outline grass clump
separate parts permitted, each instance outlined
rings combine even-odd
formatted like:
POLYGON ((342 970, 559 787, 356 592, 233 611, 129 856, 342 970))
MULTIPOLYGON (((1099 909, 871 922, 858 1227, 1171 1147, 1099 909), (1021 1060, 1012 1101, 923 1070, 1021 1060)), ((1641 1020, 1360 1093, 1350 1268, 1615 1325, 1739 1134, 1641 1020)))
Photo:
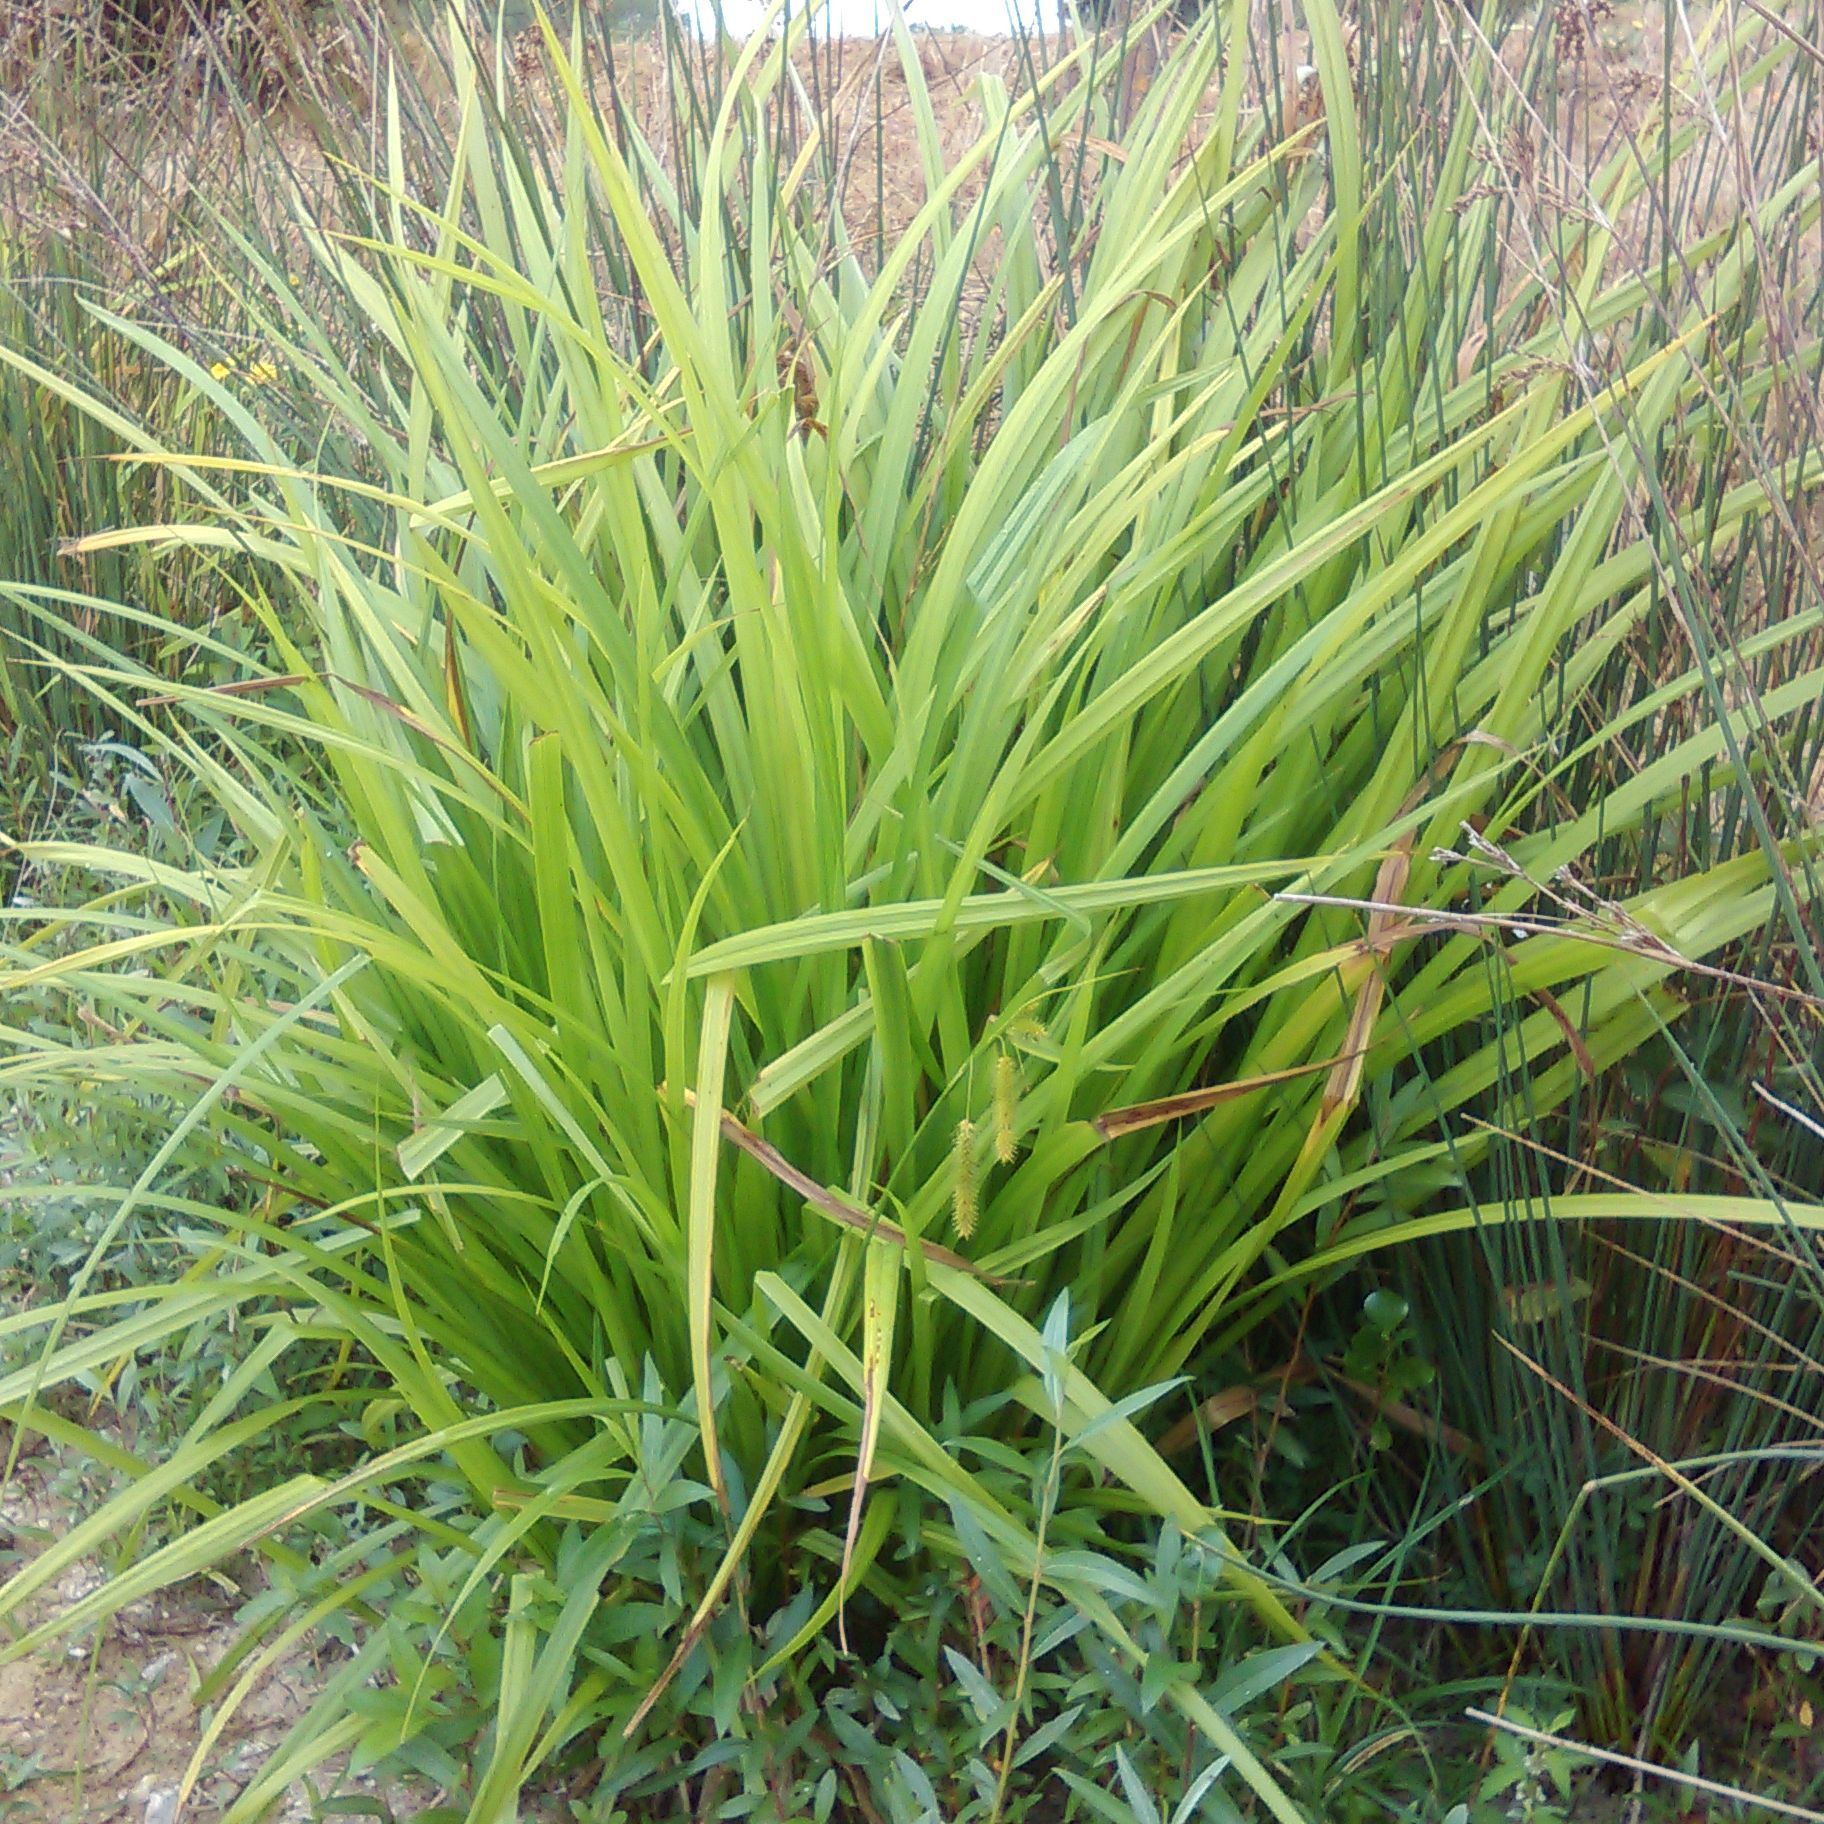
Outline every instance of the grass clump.
MULTIPOLYGON (((846 155, 786 33, 697 78, 700 114, 663 150, 604 91, 581 39, 547 43, 559 125, 548 143, 516 130, 507 76, 451 39, 454 122, 436 189, 410 181, 398 115, 362 220, 301 224, 322 308, 251 238, 265 357, 340 440, 332 462, 176 337, 118 317, 111 328, 221 416, 236 451, 221 459, 116 425, 182 506, 76 540, 85 558, 153 547, 234 556, 254 640, 230 642, 150 604, 124 610, 210 667, 170 678, 77 625, 63 670, 236 832, 231 854, 156 861, 101 840, 19 851, 105 883, 94 898, 13 915, 1 984, 68 996, 95 1016, 78 1040, 10 1030, 6 1076, 155 1085, 183 1115, 114 1203, 103 1237, 156 1210, 194 1261, 120 1315, 112 1290, 0 1321, 27 1359, 0 1382, 8 1416, 72 1439, 46 1394, 232 1310, 259 1339, 171 1456, 0 1598, 11 1613, 68 1557, 176 1499, 205 1517, 55 1625, 73 1628, 230 1551, 267 1552, 276 1595, 249 1612, 248 1672, 298 1618, 342 1617, 351 1657, 235 1817, 341 1748, 419 1758, 478 1820, 510 1815, 523 1786, 596 1766, 605 1796, 699 1776, 780 1692, 835 1733, 800 1795, 740 1758, 744 1796, 781 1814, 834 1802, 852 1669, 829 1636, 935 1610, 967 1578, 989 1593, 998 1685, 950 1607, 918 1664, 961 1680, 980 1736, 942 1800, 949 1816, 1030 1804, 1070 1706, 1066 1645, 1157 1734, 1183 1803, 1291 1818, 1350 1769, 1235 1718, 1198 1663, 1262 1646, 1261 1690, 1307 1678, 1350 1712, 1319 1604, 1291 1612, 1286 1551, 1244 1550, 1216 1471, 1165 1450, 1190 1378, 1224 1376, 1315 1287, 1410 1241, 1597 1221, 1651 1231, 1665 1200, 1612 1179, 1515 1197, 1497 1127, 1518 1101, 1547 1156, 1575 1128, 1585 1088, 1680 1025, 1688 982, 1805 935, 1817 834, 1789 793, 1823 675, 1811 617, 1770 618, 1732 651, 1663 657, 1649 695, 1610 698, 1602 684, 1688 587, 1688 551, 1740 542, 1821 479, 1815 446, 1744 449, 1738 428, 1818 366, 1766 308, 1767 251, 1818 228, 1818 169, 1771 142, 1776 178, 1713 228, 1656 208, 1706 146, 1706 117, 1674 111, 1603 159, 1516 267, 1539 205, 1499 162, 1529 128, 1529 89, 1468 29, 1402 42, 1437 130, 1364 107, 1341 19, 1310 0, 1311 81, 1265 84, 1247 7, 1217 8, 1180 38, 1139 97, 1088 39, 1013 88, 984 77, 980 137, 946 160, 911 35, 890 45, 921 137, 925 203, 879 260, 839 212, 846 155), (1636 843, 1695 775, 1755 802, 1754 839, 1627 882, 1575 885, 1603 845, 1636 843), (261 1431, 260 1377, 285 1385, 285 1419, 360 1440, 360 1462, 219 1505, 196 1478, 261 1431), (198 1135, 251 1161, 271 1193, 252 1202, 175 1194, 164 1174, 198 1135), (1694 726, 1602 780, 1594 759, 1684 706, 1694 726)), ((1687 73, 1702 92, 1799 80, 1803 52, 1758 17, 1717 18, 1687 73)), ((1683 1219, 1804 1235, 1824 1212, 1759 1189, 1681 1197, 1683 1219)), ((901 1756, 848 1762, 882 1816, 930 1809, 901 1756)), ((45 396, 94 411, 93 393, 16 348, 0 356, 45 396)), ((74 597, 15 586, 15 613, 58 620, 74 597)), ((1155 1776, 1123 1745, 1116 1782, 1135 1812, 1155 1776)))

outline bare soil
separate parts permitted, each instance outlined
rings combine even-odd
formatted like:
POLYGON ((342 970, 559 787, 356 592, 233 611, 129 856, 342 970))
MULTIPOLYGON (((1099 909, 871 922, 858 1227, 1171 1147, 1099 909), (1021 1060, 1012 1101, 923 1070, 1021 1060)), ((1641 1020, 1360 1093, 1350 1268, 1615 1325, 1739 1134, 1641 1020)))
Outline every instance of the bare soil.
MULTIPOLYGON (((100 1630, 0 1665, 0 1824, 172 1824, 211 1714, 198 1703, 198 1688, 238 1639, 235 1612, 251 1592, 222 1576, 180 1585, 129 1607, 100 1630)), ((198 1764, 181 1816, 195 1824, 221 1817, 319 1693, 328 1661, 302 1648, 278 1663, 233 1716, 198 1764)), ((80 1517, 56 1486, 49 1456, 24 1460, 0 1506, 0 1563, 17 1572, 80 1517)), ((442 1796, 427 1788, 348 1777, 343 1756, 320 1778, 316 1798, 357 1796, 386 1806, 383 1814, 404 1820, 442 1796)), ((21 1619, 28 1629, 77 1603, 106 1579, 92 1560, 65 1572, 21 1619)), ((288 1791, 275 1817, 292 1824, 320 1815, 307 1788, 288 1791)))

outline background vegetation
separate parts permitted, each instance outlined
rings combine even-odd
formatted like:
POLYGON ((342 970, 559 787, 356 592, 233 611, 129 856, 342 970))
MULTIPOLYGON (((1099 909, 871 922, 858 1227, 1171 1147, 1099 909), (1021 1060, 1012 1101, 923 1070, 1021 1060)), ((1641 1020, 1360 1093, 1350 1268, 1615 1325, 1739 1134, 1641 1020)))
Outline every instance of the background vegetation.
POLYGON ((14 121, 0 307, 7 813, 3 1053, 12 1307, 0 1320, 8 1483, 35 1439, 97 1471, 92 1514, 19 1559, 0 1597, 20 1657, 225 1567, 245 1599, 235 1649, 198 1673, 205 1729, 183 1786, 301 1636, 331 1643, 309 1707, 221 1809, 254 1818, 303 1777, 408 1770, 451 1816, 1431 1818, 1679 1815, 1702 1777, 1812 1815, 1823 965, 1813 907, 1821 802, 1818 29, 1746 4, 1658 20, 1306 2, 1294 12, 1224 3, 1168 34, 1163 7, 1081 37, 840 43, 794 22, 744 48, 613 37, 603 16, 504 45, 478 21, 238 12, 18 33, 9 51, 41 74, 104 59, 110 112, 53 82, 14 121), (143 107, 148 82, 195 97, 187 139, 143 107), (46 1609, 60 1576, 99 1553, 107 1581, 46 1609), (1603 45, 1626 30, 1658 57, 1620 80, 1603 45))

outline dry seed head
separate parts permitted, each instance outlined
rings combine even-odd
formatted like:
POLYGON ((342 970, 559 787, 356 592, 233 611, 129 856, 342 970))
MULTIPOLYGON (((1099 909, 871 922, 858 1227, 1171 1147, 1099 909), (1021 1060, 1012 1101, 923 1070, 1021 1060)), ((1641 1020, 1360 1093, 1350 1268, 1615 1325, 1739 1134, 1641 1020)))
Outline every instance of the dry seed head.
POLYGON ((1015 1062, 1011 1054, 1003 1053, 995 1060, 993 1088, 994 1139, 996 1158, 1003 1165, 1010 1165, 1016 1160, 1019 1150, 1016 1128, 1018 1086, 1015 1062))
POLYGON ((963 1240, 971 1239, 976 1226, 979 1204, 974 1148, 974 1123, 966 1117, 958 1122, 953 1140, 953 1172, 952 1215, 956 1234, 963 1240))

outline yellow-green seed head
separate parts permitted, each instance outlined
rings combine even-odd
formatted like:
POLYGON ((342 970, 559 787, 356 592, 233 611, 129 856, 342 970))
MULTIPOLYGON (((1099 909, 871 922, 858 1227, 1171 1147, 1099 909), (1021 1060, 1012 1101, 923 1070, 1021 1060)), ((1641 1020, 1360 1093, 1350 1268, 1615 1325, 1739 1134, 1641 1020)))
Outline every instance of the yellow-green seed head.
POLYGON ((1018 1097, 1017 1066, 1011 1054, 1003 1053, 996 1060, 994 1071, 993 1096, 994 1139, 996 1158, 1003 1165, 1011 1165, 1017 1158, 1019 1150, 1016 1128, 1018 1097))
POLYGON ((953 1140, 953 1170, 952 1215, 956 1233, 963 1241, 971 1238, 975 1230, 979 1209, 979 1203, 974 1144, 975 1124, 966 1117, 958 1122, 953 1140))

